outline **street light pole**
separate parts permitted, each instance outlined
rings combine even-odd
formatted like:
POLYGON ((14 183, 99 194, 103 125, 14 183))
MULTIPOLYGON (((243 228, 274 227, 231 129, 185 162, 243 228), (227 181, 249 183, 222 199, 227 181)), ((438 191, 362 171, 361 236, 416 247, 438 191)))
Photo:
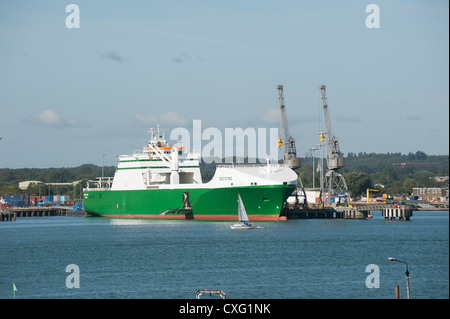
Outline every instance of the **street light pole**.
POLYGON ((389 259, 387 260, 392 261, 403 263, 406 265, 406 270, 405 274, 406 276, 407 290, 407 299, 410 299, 410 293, 409 278, 408 264, 405 262, 392 257, 387 258, 389 259))
POLYGON ((315 174, 314 155, 314 151, 319 149, 317 148, 316 148, 312 147, 314 148, 310 148, 312 155, 312 165, 313 169, 312 169, 313 185, 313 190, 315 187, 315 174))
POLYGON ((102 185, 104 177, 104 160, 105 154, 102 153, 101 155, 102 157, 102 178, 100 184, 100 188, 102 188, 102 185))
POLYGON ((324 179, 323 172, 324 168, 323 163, 323 150, 325 138, 324 132, 322 130, 318 132, 319 136, 320 144, 316 145, 320 147, 320 180, 321 196, 321 200, 322 208, 326 207, 325 206, 326 199, 324 189, 324 184, 323 177, 324 179))

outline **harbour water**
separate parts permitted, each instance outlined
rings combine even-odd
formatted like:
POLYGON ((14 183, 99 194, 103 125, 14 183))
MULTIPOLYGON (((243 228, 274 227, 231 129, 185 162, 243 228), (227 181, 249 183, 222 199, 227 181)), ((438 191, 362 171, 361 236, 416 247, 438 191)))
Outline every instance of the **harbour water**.
POLYGON ((132 220, 86 217, 22 217, 13 222, 0 222, 0 299, 13 299, 13 282, 17 289, 15 293, 16 299, 81 298, 122 299, 135 298, 194 299, 197 289, 222 289, 230 299, 394 299, 394 285, 400 285, 400 299, 406 298, 405 264, 387 261, 390 256, 409 263, 411 298, 430 299, 449 299, 449 212, 415 212, 410 221, 385 221, 380 211, 374 211, 372 219, 363 220, 325 219, 291 220, 280 222, 256 222, 261 228, 243 231, 231 230, 228 222, 132 220), (73 264, 79 267, 79 288, 67 288, 66 279, 76 274, 65 268, 73 264), (373 283, 378 280, 380 288, 369 288, 366 284, 369 275, 373 283), (372 271, 365 272, 368 265, 376 265, 379 270, 378 276, 372 271))

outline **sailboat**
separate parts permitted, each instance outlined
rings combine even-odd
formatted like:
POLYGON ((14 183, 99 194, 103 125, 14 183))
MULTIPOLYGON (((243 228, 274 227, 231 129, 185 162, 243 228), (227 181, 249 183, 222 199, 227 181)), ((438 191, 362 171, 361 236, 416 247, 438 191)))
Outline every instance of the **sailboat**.
POLYGON ((249 223, 249 221, 243 202, 239 194, 238 195, 238 209, 239 219, 239 223, 236 223, 230 226, 231 229, 252 229, 253 227, 253 223, 249 223))

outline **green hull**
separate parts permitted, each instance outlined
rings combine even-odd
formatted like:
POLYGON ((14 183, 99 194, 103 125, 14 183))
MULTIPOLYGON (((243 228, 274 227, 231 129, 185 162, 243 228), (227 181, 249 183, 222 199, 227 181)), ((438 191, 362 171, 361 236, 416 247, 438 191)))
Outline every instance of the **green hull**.
POLYGON ((251 186, 245 187, 211 188, 161 189, 139 190, 106 190, 84 191, 84 199, 83 203, 85 211, 92 215, 109 217, 132 218, 151 218, 186 219, 228 220, 237 215, 237 198, 239 192, 250 220, 278 220, 283 203, 291 195, 295 188, 291 185, 272 185, 270 186, 251 186), (182 202, 187 192, 189 196, 190 209, 182 202))

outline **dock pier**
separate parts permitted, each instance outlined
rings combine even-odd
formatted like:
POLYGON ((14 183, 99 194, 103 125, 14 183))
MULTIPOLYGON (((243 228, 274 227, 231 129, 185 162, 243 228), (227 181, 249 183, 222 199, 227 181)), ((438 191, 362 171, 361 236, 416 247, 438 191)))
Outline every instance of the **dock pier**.
MULTIPOLYGON (((376 210, 381 212, 386 221, 394 221, 397 217, 399 221, 409 221, 413 215, 413 211, 419 208, 409 205, 397 205, 381 203, 377 204, 365 204, 359 203, 346 206, 340 206, 325 208, 291 207, 284 206, 280 212, 280 216, 289 219, 366 219, 371 217, 371 211, 376 210)), ((83 210, 79 211, 74 211, 72 207, 57 206, 49 207, 15 207, 9 208, 0 212, 0 222, 7 221, 16 221, 16 218, 21 217, 63 216, 88 216, 83 210)))
POLYGON ((399 206, 395 204, 378 203, 370 204, 363 203, 357 202, 359 203, 353 203, 347 206, 339 206, 327 208, 312 208, 290 207, 283 207, 280 216, 284 216, 288 219, 316 219, 320 218, 331 219, 335 218, 352 219, 364 219, 371 218, 371 211, 381 211, 385 221, 398 219, 400 221, 409 221, 411 216, 413 216, 413 211, 419 208, 409 205, 403 205, 399 206))
POLYGON ((341 218, 343 217, 343 213, 336 210, 332 208, 296 208, 298 207, 290 208, 286 207, 281 210, 280 216, 284 216, 288 219, 326 219, 341 218))
POLYGON ((33 217, 56 216, 84 216, 87 214, 83 211, 73 211, 73 207, 56 206, 51 207, 12 207, 0 212, 0 222, 5 221, 16 221, 16 217, 33 217))
POLYGON ((413 216, 413 210, 409 208, 405 207, 396 207, 394 208, 386 208, 382 209, 382 215, 385 219, 385 222, 389 220, 394 221, 397 217, 400 222, 404 220, 409 221, 411 216, 413 216))
POLYGON ((0 212, 0 222, 7 221, 16 221, 16 217, 17 217, 16 213, 6 212, 8 211, 2 212, 4 211, 0 212))
POLYGON ((366 219, 371 217, 371 211, 374 210, 381 210, 384 206, 385 208, 386 204, 363 204, 357 203, 359 204, 351 204, 347 206, 340 206, 333 208, 336 210, 340 212, 342 212, 344 220, 345 219, 366 219))
POLYGON ((396 217, 398 217, 400 221, 409 221, 411 216, 413 216, 413 211, 418 209, 416 207, 409 205, 403 205, 399 206, 394 204, 386 204, 382 203, 376 204, 360 204, 350 205, 347 207, 336 207, 335 209, 344 212, 344 218, 351 219, 366 219, 371 215, 370 212, 374 210, 381 210, 382 214, 386 221, 391 220, 395 220, 396 217))

